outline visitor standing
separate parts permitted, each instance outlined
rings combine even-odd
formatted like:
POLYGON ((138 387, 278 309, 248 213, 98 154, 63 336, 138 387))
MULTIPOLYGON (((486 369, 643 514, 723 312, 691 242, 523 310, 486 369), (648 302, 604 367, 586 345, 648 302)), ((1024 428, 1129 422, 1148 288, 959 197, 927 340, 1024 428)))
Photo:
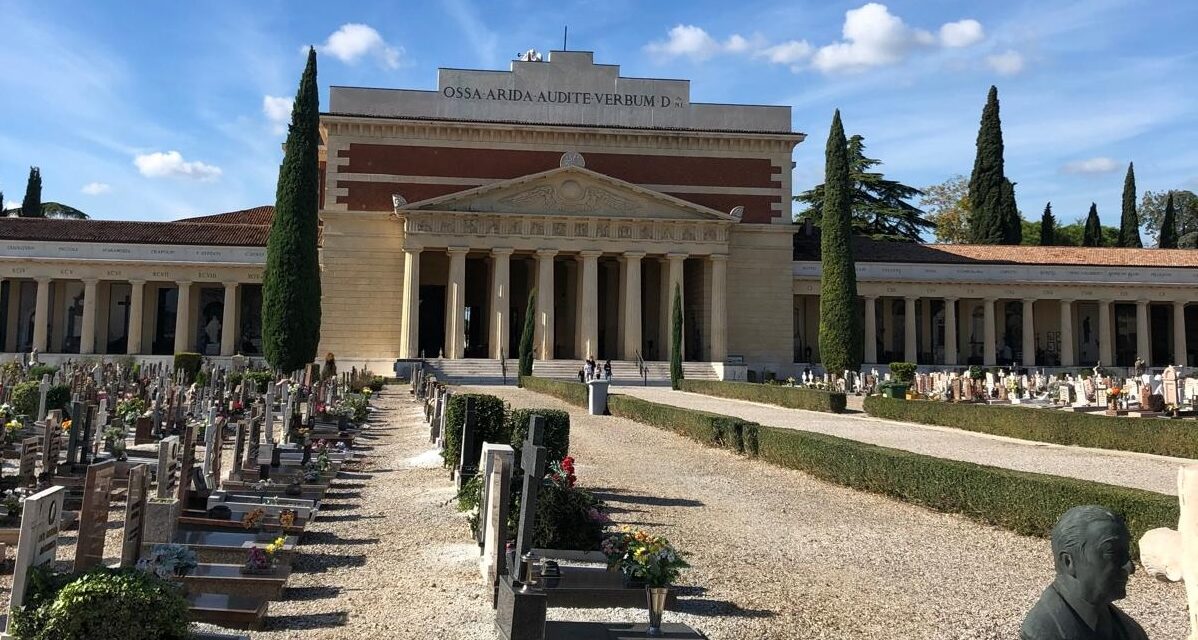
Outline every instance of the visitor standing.
POLYGON ((605 363, 603 369, 604 378, 609 381, 611 380, 612 372, 612 366, 611 361, 609 358, 605 363))
POLYGON ((595 360, 593 358, 589 353, 585 362, 585 377, 587 381, 594 379, 596 366, 595 360))

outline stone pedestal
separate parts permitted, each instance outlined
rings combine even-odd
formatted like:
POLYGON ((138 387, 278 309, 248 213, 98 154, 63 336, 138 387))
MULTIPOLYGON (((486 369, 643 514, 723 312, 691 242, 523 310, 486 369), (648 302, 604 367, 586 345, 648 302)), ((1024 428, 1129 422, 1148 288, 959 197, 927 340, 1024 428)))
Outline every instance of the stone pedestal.
POLYGON ((605 380, 592 380, 587 382, 588 390, 588 411, 590 415, 606 415, 607 411, 607 401, 609 381, 605 380))
POLYGON ((164 544, 172 542, 176 532, 179 518, 182 508, 182 503, 176 498, 153 498, 146 502, 145 525, 143 537, 143 544, 164 544))
POLYGON ((501 640, 545 640, 547 597, 544 591, 534 588, 523 590, 519 583, 513 583, 510 576, 505 576, 499 581, 496 614, 496 628, 501 640))

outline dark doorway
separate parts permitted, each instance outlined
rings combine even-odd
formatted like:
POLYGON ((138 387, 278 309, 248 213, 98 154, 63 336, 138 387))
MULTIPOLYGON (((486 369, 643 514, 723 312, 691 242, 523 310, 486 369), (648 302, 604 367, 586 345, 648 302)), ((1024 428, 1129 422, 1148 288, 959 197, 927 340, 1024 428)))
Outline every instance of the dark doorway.
POLYGON ((439 356, 444 346, 445 304, 446 287, 442 285, 421 285, 419 295, 419 352, 422 357, 434 358, 439 356))
POLYGON ((1156 305, 1149 304, 1148 308, 1149 314, 1149 326, 1151 365, 1164 367, 1169 364, 1185 364, 1183 363, 1173 363, 1172 342, 1172 306, 1156 305))
POLYGON ((154 336, 152 343, 152 355, 170 355, 174 353, 176 310, 178 292, 177 288, 158 289, 156 305, 156 318, 154 336))

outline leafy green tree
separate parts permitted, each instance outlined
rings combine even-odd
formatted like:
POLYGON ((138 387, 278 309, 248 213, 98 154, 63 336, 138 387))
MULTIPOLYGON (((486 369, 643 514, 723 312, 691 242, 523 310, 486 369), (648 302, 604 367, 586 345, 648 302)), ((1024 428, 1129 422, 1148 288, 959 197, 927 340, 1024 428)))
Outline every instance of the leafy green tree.
POLYGON ((977 140, 975 161, 969 184, 970 221, 970 241, 977 244, 1010 244, 1015 234, 1010 227, 1013 223, 1009 214, 1014 205, 1013 188, 1006 179, 1004 173, 1003 144, 999 106, 996 87, 991 86, 981 119, 977 140))
POLYGON ((43 217, 41 197, 42 195, 42 181, 39 167, 31 167, 29 173, 25 195, 22 204, 20 212, 20 217, 43 217))
POLYGON ((279 172, 275 210, 268 240, 266 265, 263 278, 262 327, 264 353, 268 362, 277 370, 294 371, 315 360, 320 336, 321 310, 320 275, 317 244, 318 218, 318 149, 321 141, 319 131, 319 104, 315 50, 310 47, 306 66, 299 84, 285 146, 285 155, 279 172))
MULTIPOLYGON (((881 172, 869 171, 882 162, 878 160, 866 157, 864 153, 865 146, 861 135, 853 135, 847 143, 852 191, 852 221, 854 233, 868 236, 876 240, 920 242, 923 234, 936 226, 924 217, 924 212, 906 201, 924 194, 921 190, 885 178, 881 172)), ((818 227, 821 223, 825 185, 821 184, 795 197, 796 201, 806 204, 807 208, 799 214, 797 220, 810 218, 818 227)))
POLYGON ((1082 246, 1091 247, 1099 247, 1103 245, 1102 230, 1095 203, 1092 203, 1086 220, 1082 242, 1082 246))
POLYGON ((519 359, 518 376, 531 376, 533 372, 533 345, 536 313, 535 309, 537 293, 535 287, 529 293, 519 347, 519 359))
POLYGON ((934 232, 936 241, 940 243, 965 243, 969 241, 969 223, 970 209, 968 197, 968 181, 963 175, 957 175, 942 183, 924 188, 920 203, 928 212, 928 219, 935 225, 934 232))
POLYGON ((1169 249, 1178 248, 1178 237, 1175 208, 1172 193, 1168 193, 1166 205, 1159 236, 1158 248, 1169 249))
POLYGON ((1056 230, 1056 222, 1051 210, 1051 202, 1047 203, 1040 222, 1039 246, 1051 246, 1056 244, 1055 232, 1056 230))
POLYGON ((860 365, 862 336, 856 306, 857 288, 852 246, 852 185, 848 155, 840 114, 838 109, 834 115, 826 145, 825 196, 822 201, 823 219, 821 226, 821 255, 822 267, 820 305, 819 348, 824 368, 829 372, 856 371, 860 365))
POLYGON ((83 220, 90 219, 89 215, 82 211, 70 206, 56 202, 44 202, 41 207, 43 217, 58 219, 70 219, 83 220))
POLYGON ((674 390, 680 390, 680 382, 683 378, 682 355, 682 347, 683 321, 681 287, 676 283, 673 299, 673 305, 671 333, 670 370, 671 385, 674 390))
POLYGON ((1189 190, 1170 190, 1168 191, 1145 191, 1141 199, 1138 209, 1139 218, 1151 240, 1157 241, 1161 230, 1168 197, 1172 196, 1175 208, 1176 228, 1180 246, 1181 237, 1198 231, 1198 195, 1189 190))
POLYGON ((1122 200, 1122 207, 1119 237, 1117 247, 1138 248, 1143 247, 1139 232, 1139 221, 1136 209, 1136 189, 1133 163, 1129 163, 1125 178, 1122 200))

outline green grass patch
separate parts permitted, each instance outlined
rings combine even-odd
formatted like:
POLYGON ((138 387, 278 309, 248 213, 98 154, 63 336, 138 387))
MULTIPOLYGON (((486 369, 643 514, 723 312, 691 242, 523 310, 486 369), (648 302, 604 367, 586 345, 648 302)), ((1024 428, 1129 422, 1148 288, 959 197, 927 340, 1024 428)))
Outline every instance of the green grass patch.
POLYGON ((533 376, 520 376, 520 387, 555 397, 568 403, 585 408, 588 403, 588 389, 585 384, 576 382, 533 376))
POLYGON ((846 397, 844 393, 777 385, 725 381, 685 380, 681 382, 681 390, 719 397, 757 402, 795 409, 836 413, 842 413, 846 407, 846 397))

